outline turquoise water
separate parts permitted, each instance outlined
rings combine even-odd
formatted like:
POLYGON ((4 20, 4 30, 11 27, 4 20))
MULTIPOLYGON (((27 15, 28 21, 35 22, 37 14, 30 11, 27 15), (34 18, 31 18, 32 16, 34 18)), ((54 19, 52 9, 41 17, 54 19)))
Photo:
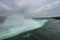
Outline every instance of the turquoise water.
POLYGON ((47 19, 26 19, 25 22, 23 23, 24 25, 22 26, 19 24, 19 21, 15 20, 16 21, 16 23, 14 22, 15 23, 11 22, 11 20, 13 20, 12 18, 11 20, 7 19, 7 21, 9 21, 7 22, 8 23, 8 25, 5 24, 4 26, 12 26, 13 25, 14 26, 14 23, 16 24, 16 27, 12 27, 12 28, 8 27, 5 28, 5 27, 2 30, 0 30, 0 39, 5 39, 6 38, 12 37, 22 33, 42 27, 47 22, 47 19), (10 23, 13 23, 12 25, 10 23), (8 22, 10 22, 9 24, 8 22))

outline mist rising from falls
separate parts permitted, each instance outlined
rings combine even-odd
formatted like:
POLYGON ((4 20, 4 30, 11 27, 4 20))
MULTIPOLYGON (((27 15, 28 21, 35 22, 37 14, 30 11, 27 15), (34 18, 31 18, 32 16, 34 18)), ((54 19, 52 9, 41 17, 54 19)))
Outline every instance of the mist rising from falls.
POLYGON ((4 22, 4 24, 3 22, 0 26, 0 39, 2 39, 14 36, 19 34, 25 32, 38 28, 41 26, 38 22, 32 19, 28 19, 23 16, 23 15, 14 14, 12 15, 7 16, 4 22))

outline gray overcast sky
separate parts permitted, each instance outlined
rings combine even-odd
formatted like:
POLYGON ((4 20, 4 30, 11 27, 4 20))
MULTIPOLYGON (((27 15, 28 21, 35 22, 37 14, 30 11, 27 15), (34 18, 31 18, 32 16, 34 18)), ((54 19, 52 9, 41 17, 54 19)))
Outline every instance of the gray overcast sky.
POLYGON ((27 17, 38 18, 38 17, 50 17, 50 16, 57 16, 58 15, 59 17, 60 13, 59 13, 60 11, 59 11, 60 10, 59 8, 60 8, 59 4, 60 5, 60 0, 0 0, 0 16, 6 16, 6 15, 10 15, 10 14, 22 14, 27 17), (36 10, 38 10, 39 9, 40 11, 36 12, 36 10), (48 10, 45 10, 47 8, 48 10), (42 9, 44 10, 42 11, 42 9), (52 4, 54 4, 52 5, 52 4), (56 5, 54 6, 54 5, 56 5), (49 9, 49 8, 51 8, 49 9), (32 13, 32 12, 34 12, 32 13), (56 2, 57 2, 57 3, 56 2), (56 6, 56 7, 55 7, 56 6), (59 7, 58 7, 59 6, 59 7), (43 8, 42 7, 43 7, 43 8), (53 7, 53 8, 52 7, 53 7), (51 11, 52 10, 52 11, 51 11), (56 10, 57 10, 57 11, 56 10), (55 12, 56 11, 56 12, 55 12), (35 12, 35 13, 34 13, 35 12))

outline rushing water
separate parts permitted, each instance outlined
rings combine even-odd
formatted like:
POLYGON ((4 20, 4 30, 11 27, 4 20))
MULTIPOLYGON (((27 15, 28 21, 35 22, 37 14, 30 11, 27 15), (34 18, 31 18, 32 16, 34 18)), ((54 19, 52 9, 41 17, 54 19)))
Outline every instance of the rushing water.
POLYGON ((15 15, 11 15, 7 17, 6 18, 2 24, 0 26, 0 39, 4 39, 10 37, 15 36, 24 32, 25 32, 36 29, 43 26, 47 21, 46 19, 39 19, 35 20, 37 19, 26 18, 22 15, 14 14, 15 15))
POLYGON ((44 26, 31 31, 27 32, 28 33, 23 33, 12 38, 5 39, 8 40, 17 40, 15 39, 21 40, 19 39, 24 40, 60 40, 60 20, 52 19, 47 19, 48 21, 44 26))

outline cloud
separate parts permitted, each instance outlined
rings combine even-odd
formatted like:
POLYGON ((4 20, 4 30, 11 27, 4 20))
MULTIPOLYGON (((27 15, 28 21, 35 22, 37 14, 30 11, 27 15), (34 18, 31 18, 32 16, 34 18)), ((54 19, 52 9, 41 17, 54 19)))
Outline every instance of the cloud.
POLYGON ((33 10, 31 14, 29 14, 31 18, 39 18, 52 17, 59 17, 60 15, 60 2, 57 2, 53 3, 49 5, 44 6, 35 10, 34 12, 33 10))
MULTIPOLYGON (((19 14, 19 15, 21 14, 24 15, 25 17, 31 17, 31 18, 40 18, 40 17, 44 17, 47 16, 48 18, 49 16, 56 16, 56 14, 58 11, 56 11, 56 13, 53 13, 55 9, 56 10, 56 7, 55 8, 51 8, 53 6, 54 7, 53 5, 55 5, 54 3, 56 3, 56 2, 60 2, 60 0, 0 0, 0 16, 7 16, 7 15, 11 15, 11 14, 19 14), (46 9, 48 9, 48 10, 53 10, 53 12, 52 11, 46 11, 46 9), (39 12, 37 12, 35 13, 35 11, 39 9, 39 12), (48 8, 46 8, 47 6, 48 8), (52 4, 53 4, 53 5, 52 4), (52 6, 51 5, 52 5, 52 6), (49 9, 48 8, 49 8, 49 9), (43 9, 43 10, 42 9, 43 9), (45 10, 45 11, 44 10, 45 10), (55 14, 55 15, 54 15, 55 14)), ((56 5, 60 4, 60 3, 58 3, 56 5)), ((58 7, 57 7, 57 10, 58 10, 58 7)), ((57 15, 58 17, 59 15, 57 15)), ((59 14, 59 13, 58 14, 59 14)))

